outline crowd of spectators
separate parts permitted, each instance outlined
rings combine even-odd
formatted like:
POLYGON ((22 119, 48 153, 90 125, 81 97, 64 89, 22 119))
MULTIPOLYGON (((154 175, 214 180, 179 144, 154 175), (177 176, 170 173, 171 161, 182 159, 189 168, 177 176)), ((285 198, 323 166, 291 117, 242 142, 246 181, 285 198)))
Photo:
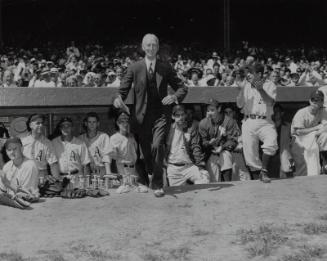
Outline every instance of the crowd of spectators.
MULTIPOLYGON (((119 45, 109 50, 98 44, 77 45, 73 42, 66 45, 57 46, 50 42, 38 48, 25 49, 9 48, 3 48, 0 54, 0 83, 2 87, 119 87, 121 79, 129 65, 143 56, 138 45, 119 45)), ((172 49, 164 45, 160 54, 161 58, 169 61, 175 69, 179 77, 190 87, 212 86, 217 87, 234 87, 247 76, 247 66, 254 62, 261 62, 265 67, 266 77, 271 79, 276 85, 292 87, 297 86, 321 86, 327 84, 327 67, 326 50, 317 48, 272 49, 268 48, 259 48, 250 46, 248 42, 243 42, 241 46, 228 53, 210 49, 199 51, 193 47, 172 49)))

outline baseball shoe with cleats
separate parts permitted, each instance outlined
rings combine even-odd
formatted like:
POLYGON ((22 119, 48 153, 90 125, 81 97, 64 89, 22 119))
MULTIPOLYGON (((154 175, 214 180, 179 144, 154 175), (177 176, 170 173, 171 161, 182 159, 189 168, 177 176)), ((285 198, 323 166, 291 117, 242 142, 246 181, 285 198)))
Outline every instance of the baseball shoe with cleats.
POLYGON ((265 170, 261 170, 260 175, 260 180, 264 183, 270 183, 271 181, 271 180, 268 176, 268 172, 265 170))
POLYGON ((155 197, 163 197, 165 194, 164 190, 161 188, 162 189, 158 189, 154 190, 154 193, 155 197))
POLYGON ((129 193, 127 192, 131 191, 131 189, 129 185, 124 185, 124 184, 120 186, 119 186, 116 191, 116 193, 120 194, 125 193, 129 193))
POLYGON ((138 186, 136 188, 136 192, 141 193, 147 193, 148 191, 148 187, 142 184, 138 184, 138 186))

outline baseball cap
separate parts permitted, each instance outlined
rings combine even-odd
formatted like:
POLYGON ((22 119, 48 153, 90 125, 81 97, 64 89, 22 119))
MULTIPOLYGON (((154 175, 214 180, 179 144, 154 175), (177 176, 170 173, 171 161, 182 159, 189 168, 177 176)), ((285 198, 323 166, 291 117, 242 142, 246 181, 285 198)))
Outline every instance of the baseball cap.
POLYGON ((26 136, 28 134, 27 125, 26 123, 28 119, 25 117, 18 117, 11 121, 9 131, 11 135, 11 136, 18 137, 26 136))
POLYGON ((40 119, 44 120, 45 116, 44 118, 44 115, 40 114, 34 114, 30 115, 27 122, 29 123, 34 121, 38 119, 40 119))
POLYGON ((7 139, 5 143, 4 142, 4 147, 7 148, 10 144, 14 143, 15 144, 20 144, 22 147, 22 143, 21 141, 18 137, 15 137, 7 139))
POLYGON ((117 115, 116 120, 117 122, 122 120, 126 120, 129 121, 130 117, 130 116, 127 112, 123 110, 119 110, 118 114, 117 115))
POLYGON ((64 123, 67 122, 73 124, 73 120, 69 117, 65 117, 61 118, 59 122, 59 126, 60 126, 64 123))
POLYGON ((312 92, 310 96, 310 100, 313 101, 324 101, 324 96, 323 92, 319 90, 316 90, 312 92))
POLYGON ((218 102, 218 100, 211 98, 206 102, 207 106, 212 106, 217 107, 221 104, 218 102))
POLYGON ((185 112, 185 106, 180 104, 178 104, 174 106, 172 110, 172 114, 174 115, 178 112, 185 112))

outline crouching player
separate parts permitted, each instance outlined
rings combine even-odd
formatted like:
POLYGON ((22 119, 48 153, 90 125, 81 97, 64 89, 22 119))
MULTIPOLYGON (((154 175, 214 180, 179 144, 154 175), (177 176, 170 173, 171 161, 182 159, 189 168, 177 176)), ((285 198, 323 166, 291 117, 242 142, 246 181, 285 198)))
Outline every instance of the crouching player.
POLYGON ((10 160, 10 161, 5 164, 3 168, 3 172, 0 173, 0 203, 19 208, 24 208, 28 207, 30 202, 34 202, 38 201, 39 197, 38 182, 38 169, 36 164, 34 160, 27 159, 23 154, 23 149, 21 140, 18 138, 10 138, 4 144, 6 152, 10 160))
POLYGON ((195 184, 205 184, 209 183, 209 174, 205 169, 204 155, 201 148, 200 139, 196 126, 188 126, 186 118, 186 111, 184 105, 175 105, 173 108, 172 117, 174 121, 170 129, 166 143, 167 161, 167 175, 170 186, 178 186, 185 185, 188 180, 195 184))

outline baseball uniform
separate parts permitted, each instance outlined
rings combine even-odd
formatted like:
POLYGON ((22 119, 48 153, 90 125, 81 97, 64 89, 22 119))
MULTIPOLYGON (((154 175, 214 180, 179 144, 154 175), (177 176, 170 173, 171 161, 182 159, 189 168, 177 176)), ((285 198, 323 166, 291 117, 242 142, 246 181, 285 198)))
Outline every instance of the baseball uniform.
POLYGON ((124 177, 132 175, 135 176, 135 165, 137 158, 137 144, 135 140, 133 135, 125 136, 118 132, 111 136, 109 144, 109 156, 116 160, 117 167, 118 173, 124 177))
POLYGON ((273 111, 274 102, 276 99, 276 85, 272 82, 267 80, 263 84, 263 89, 266 93, 273 101, 266 100, 258 90, 252 86, 250 82, 246 81, 242 84, 241 89, 236 99, 238 107, 242 109, 245 119, 242 125, 242 136, 244 157, 247 165, 253 171, 262 170, 262 163, 259 156, 259 141, 263 141, 262 149, 264 154, 271 156, 275 154, 278 148, 277 139, 277 134, 275 126, 271 118, 273 111))
POLYGON ((23 146, 23 152, 24 156, 35 161, 37 165, 39 172, 40 175, 45 176, 48 174, 47 167, 48 163, 50 165, 57 162, 58 161, 53 148, 51 141, 49 141, 46 137, 42 136, 38 139, 35 139, 31 134, 27 136, 22 138, 21 139, 23 146))
POLYGON ((92 138, 89 138, 87 134, 85 133, 79 136, 79 140, 80 138, 86 145, 87 146, 91 162, 94 166, 99 168, 100 170, 101 175, 107 174, 105 168, 104 163, 110 163, 109 150, 109 144, 110 140, 109 136, 105 133, 98 131, 96 136, 92 138))
MULTIPOLYGON (((16 189, 19 187, 29 192, 38 198, 39 192, 38 188, 39 178, 38 169, 36 164, 34 160, 32 160, 25 158, 20 166, 15 166, 12 160, 6 163, 3 168, 3 174, 10 183, 11 187, 16 189)), ((2 182, 0 178, 0 188, 2 191, 6 191, 6 186, 2 182)), ((11 190, 9 193, 13 193, 11 190)))
POLYGON ((75 137, 70 141, 63 141, 60 136, 51 141, 54 148, 58 161, 61 174, 67 174, 78 170, 79 174, 83 173, 83 166, 84 166, 90 163, 89 155, 86 144, 81 140, 75 137))

